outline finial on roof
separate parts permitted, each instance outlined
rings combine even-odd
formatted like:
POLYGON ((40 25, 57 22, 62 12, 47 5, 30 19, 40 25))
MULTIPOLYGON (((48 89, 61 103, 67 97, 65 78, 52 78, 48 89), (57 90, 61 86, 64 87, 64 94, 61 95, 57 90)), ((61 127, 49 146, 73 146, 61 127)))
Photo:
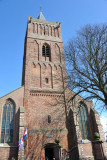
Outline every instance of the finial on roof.
POLYGON ((42 7, 40 5, 40 12, 37 18, 37 19, 46 20, 41 10, 42 10, 42 7))
POLYGON ((42 11, 42 7, 40 5, 40 13, 42 11))

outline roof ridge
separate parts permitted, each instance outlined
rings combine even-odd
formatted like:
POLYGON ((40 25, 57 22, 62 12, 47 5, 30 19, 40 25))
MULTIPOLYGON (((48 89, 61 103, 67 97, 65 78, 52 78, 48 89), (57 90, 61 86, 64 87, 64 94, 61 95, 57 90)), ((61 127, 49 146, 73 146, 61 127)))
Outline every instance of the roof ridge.
POLYGON ((10 92, 6 94, 1 97, 0 98, 0 99, 4 97, 13 92, 23 87, 25 87, 23 86, 25 85, 21 86, 17 88, 12 91, 10 91, 10 92))

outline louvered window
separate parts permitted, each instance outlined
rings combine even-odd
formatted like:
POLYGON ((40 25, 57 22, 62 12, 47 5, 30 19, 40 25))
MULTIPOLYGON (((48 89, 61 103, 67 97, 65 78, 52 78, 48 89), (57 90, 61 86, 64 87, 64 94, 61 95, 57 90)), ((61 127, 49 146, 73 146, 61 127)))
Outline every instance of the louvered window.
POLYGON ((48 60, 50 61, 51 59, 50 53, 50 49, 49 45, 45 44, 42 46, 42 56, 45 57, 45 61, 48 60))

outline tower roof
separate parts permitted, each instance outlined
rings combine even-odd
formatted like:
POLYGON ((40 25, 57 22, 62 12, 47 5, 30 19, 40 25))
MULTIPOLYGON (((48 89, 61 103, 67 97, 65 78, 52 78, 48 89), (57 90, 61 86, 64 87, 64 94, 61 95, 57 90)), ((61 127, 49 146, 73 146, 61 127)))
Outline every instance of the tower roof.
POLYGON ((38 15, 37 19, 46 20, 42 12, 40 11, 39 15, 38 15))

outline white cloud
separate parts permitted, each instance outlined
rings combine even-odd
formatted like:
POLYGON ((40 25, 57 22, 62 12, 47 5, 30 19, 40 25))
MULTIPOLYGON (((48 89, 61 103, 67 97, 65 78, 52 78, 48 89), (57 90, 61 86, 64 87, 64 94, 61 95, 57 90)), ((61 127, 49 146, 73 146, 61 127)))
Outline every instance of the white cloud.
POLYGON ((103 129, 105 134, 106 140, 107 138, 107 117, 103 116, 100 117, 100 118, 102 126, 103 126, 103 129))

